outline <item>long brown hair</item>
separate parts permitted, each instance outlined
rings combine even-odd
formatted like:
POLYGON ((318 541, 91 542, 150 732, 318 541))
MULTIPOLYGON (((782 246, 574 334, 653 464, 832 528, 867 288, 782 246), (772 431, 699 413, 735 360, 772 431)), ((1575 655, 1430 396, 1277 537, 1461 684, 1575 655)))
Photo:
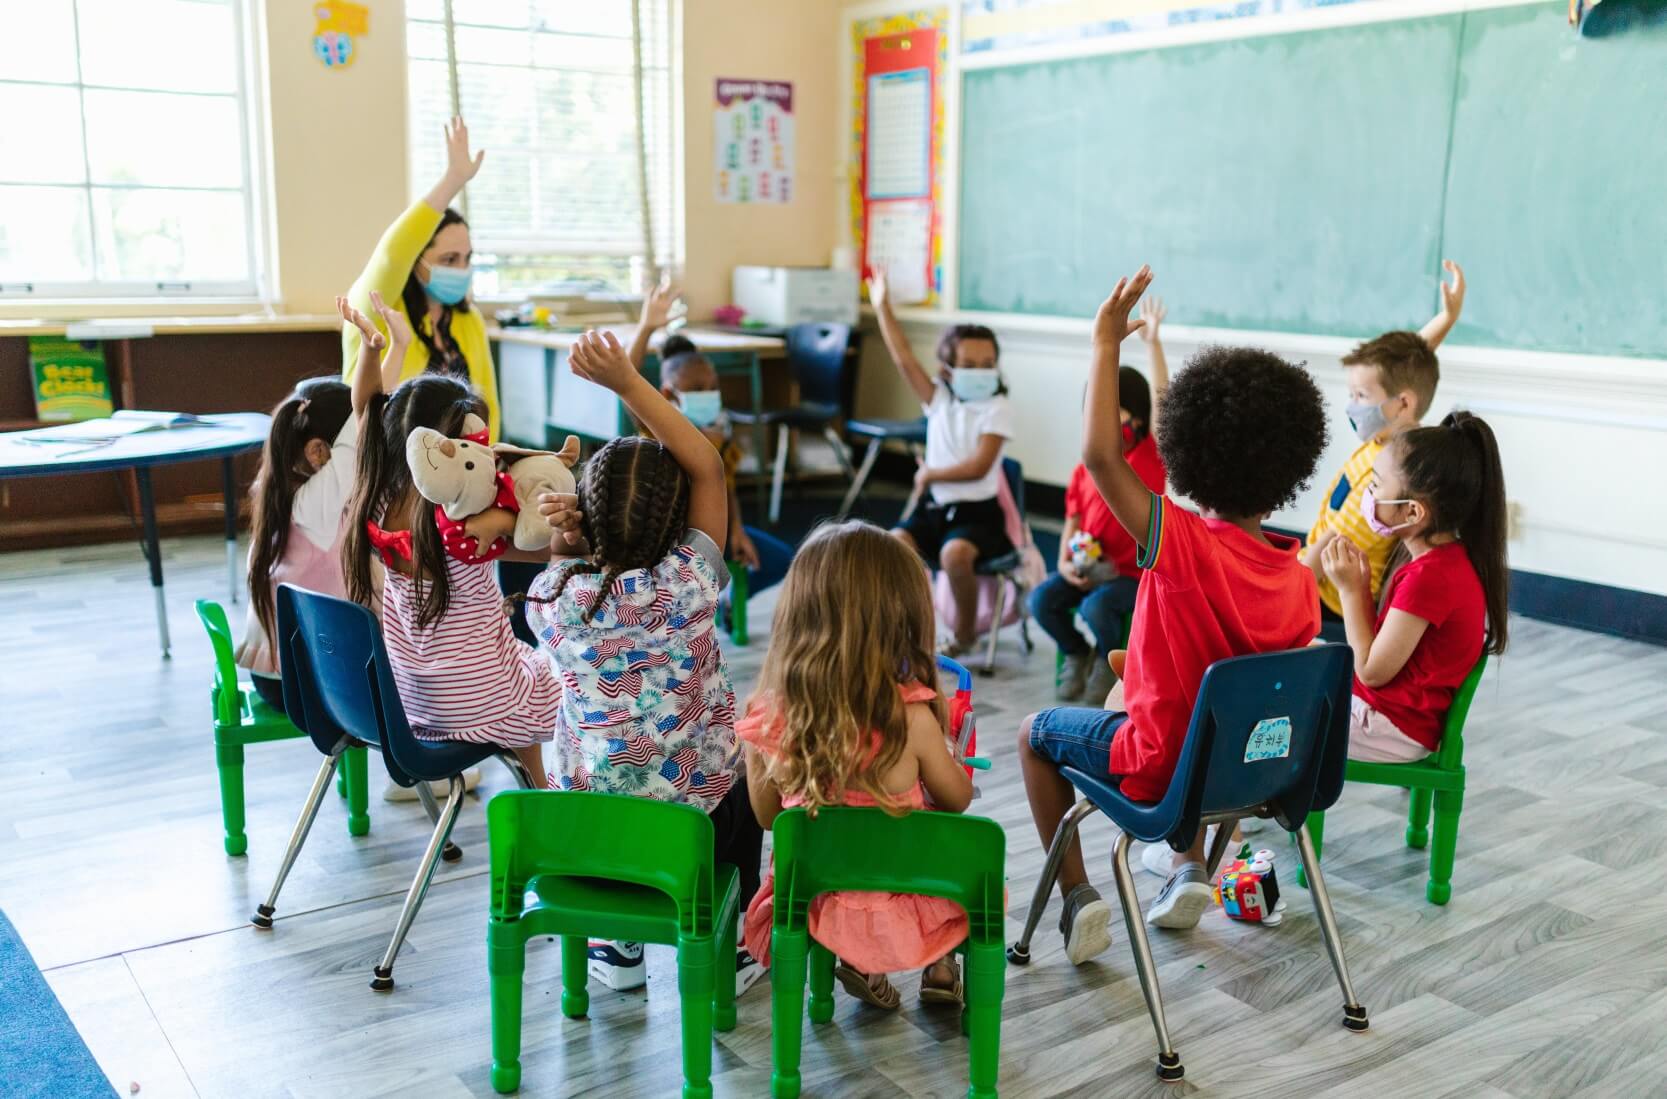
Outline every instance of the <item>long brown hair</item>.
POLYGON ((252 543, 248 566, 248 588, 251 605, 268 637, 274 636, 275 609, 271 572, 286 552, 296 492, 315 472, 305 458, 305 446, 315 438, 332 444, 351 414, 350 388, 337 378, 314 378, 302 382, 273 410, 271 428, 263 450, 259 470, 251 488, 252 510, 252 543))
POLYGON ((417 627, 425 628, 443 616, 450 600, 445 554, 431 508, 416 494, 406 456, 406 442, 413 429, 426 426, 452 438, 462 434, 468 414, 486 418, 485 403, 459 380, 445 375, 423 374, 404 382, 392 395, 376 394, 365 412, 361 430, 357 483, 343 549, 343 571, 350 599, 369 607, 373 593, 368 522, 387 523, 389 510, 411 500, 412 564, 418 599, 417 627))
POLYGON ((1501 462, 1494 434, 1486 422, 1466 411, 1457 411, 1446 416, 1437 427, 1413 429, 1395 438, 1395 454, 1408 494, 1426 505, 1431 517, 1426 533, 1456 534, 1482 584, 1487 612, 1485 651, 1496 655, 1504 652, 1508 637, 1507 501, 1501 462))
POLYGON ((588 624, 600 611, 615 580, 626 570, 654 567, 675 549, 686 529, 690 489, 689 478, 668 449, 654 439, 628 435, 609 442, 585 463, 577 484, 582 533, 590 547, 589 560, 569 568, 552 595, 543 602, 554 602, 576 574, 599 574, 597 597, 582 617, 588 624))
MULTIPOLYGON (((903 755, 908 739, 907 708, 898 689, 901 683, 920 683, 938 690, 934 653, 935 619, 929 582, 916 554, 872 523, 855 520, 818 527, 799 549, 783 583, 771 626, 771 640, 753 701, 764 711, 765 726, 779 728, 779 747, 770 764, 770 774, 782 794, 799 797, 810 807, 841 804, 848 787, 867 792, 891 813, 904 809, 883 786, 883 778, 903 755), (879 751, 870 759, 874 735, 878 735, 879 751)), ((946 724, 946 706, 940 690, 933 704, 939 723, 946 724)))

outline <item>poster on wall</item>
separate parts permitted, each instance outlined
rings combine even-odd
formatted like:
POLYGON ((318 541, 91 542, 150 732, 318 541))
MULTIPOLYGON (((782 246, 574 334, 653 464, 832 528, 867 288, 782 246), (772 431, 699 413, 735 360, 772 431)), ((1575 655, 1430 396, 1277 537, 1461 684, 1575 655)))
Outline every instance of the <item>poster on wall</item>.
POLYGON ((886 273, 892 298, 898 305, 935 303, 942 292, 941 225, 944 114, 943 75, 947 69, 947 10, 939 8, 853 23, 854 74, 852 123, 853 203, 852 237, 864 271, 886 273))
POLYGON ((988 52, 1119 35, 1134 34, 1202 23, 1263 18, 1312 9, 1382 2, 1378 0, 1238 0, 1212 3, 1201 0, 962 0, 962 49, 964 53, 988 52))
POLYGON ((731 78, 716 79, 716 108, 714 118, 716 196, 719 202, 785 204, 792 200, 795 188, 794 163, 793 87, 790 82, 731 78))
POLYGON ((368 34, 369 10, 366 5, 344 0, 319 0, 314 6, 315 25, 313 40, 314 55, 328 68, 337 69, 351 65, 357 53, 356 41, 368 34))

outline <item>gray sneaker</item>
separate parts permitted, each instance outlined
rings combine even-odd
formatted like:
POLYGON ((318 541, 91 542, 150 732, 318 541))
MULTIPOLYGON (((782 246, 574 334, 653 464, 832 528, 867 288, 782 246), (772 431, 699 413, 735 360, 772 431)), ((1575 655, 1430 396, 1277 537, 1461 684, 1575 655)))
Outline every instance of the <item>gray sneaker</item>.
POLYGON ((1056 700, 1060 702, 1074 702, 1083 699, 1085 684, 1089 677, 1094 658, 1092 652, 1065 655, 1056 685, 1056 700))
POLYGON ((1073 965, 1079 965, 1103 952, 1110 946, 1110 908, 1093 887, 1085 884, 1075 887, 1065 901, 1060 921, 1060 930, 1065 940, 1067 957, 1073 965))
POLYGON ((1190 929, 1196 927, 1203 913, 1213 901, 1213 893, 1204 866, 1190 861, 1171 874, 1156 899, 1147 911, 1146 922, 1152 926, 1169 929, 1190 929))
POLYGON ((1118 681, 1116 676, 1105 659, 1095 657, 1093 661, 1092 669, 1087 677, 1083 692, 1083 700, 1085 704, 1095 707, 1103 707, 1108 696, 1118 681))

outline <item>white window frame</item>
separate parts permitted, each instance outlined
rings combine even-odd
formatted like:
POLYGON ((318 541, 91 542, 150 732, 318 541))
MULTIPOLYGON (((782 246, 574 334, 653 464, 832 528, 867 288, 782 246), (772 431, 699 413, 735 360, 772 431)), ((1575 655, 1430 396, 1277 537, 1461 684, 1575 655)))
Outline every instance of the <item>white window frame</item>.
MULTIPOLYGON (((644 0, 665 5, 667 33, 670 37, 665 68, 668 94, 666 130, 674 146, 669 154, 667 231, 664 239, 655 237, 655 256, 644 256, 641 249, 611 243, 576 250, 560 238, 536 236, 496 236, 473 232, 476 257, 530 259, 640 259, 648 266, 658 266, 669 272, 680 272, 684 261, 686 240, 684 103, 682 47, 684 25, 682 0, 644 0)), ((429 182, 413 178, 410 182, 413 200, 427 192, 429 182)), ((407 29, 412 23, 433 24, 435 20, 405 15, 407 29)), ((503 291, 494 297, 506 300, 521 298, 520 291, 503 291)), ((495 29, 492 25, 457 22, 455 26, 495 29)), ((628 287, 625 293, 634 293, 637 287, 628 287)), ((467 120, 467 103, 462 106, 467 120)), ((611 3, 628 0, 604 0, 611 3)))
MULTIPOLYGON (((264 80, 250 0, 229 0, 237 45, 237 80, 235 96, 239 105, 241 182, 247 208, 244 226, 250 277, 242 280, 194 281, 105 280, 0 282, 0 305, 21 302, 83 302, 95 300, 119 303, 161 304, 176 300, 193 304, 270 303, 272 239, 269 178, 261 152, 264 132, 264 80)), ((85 90, 143 93, 223 95, 219 93, 195 93, 86 82, 82 80, 79 40, 81 22, 78 0, 71 0, 76 38, 76 81, 72 84, 51 81, 3 80, 7 83, 59 88, 74 87, 82 101, 82 152, 87 157, 84 97, 85 90)), ((95 189, 116 190, 224 191, 228 188, 95 184, 89 171, 82 183, 64 184, 0 180, 0 184, 80 191, 88 205, 90 242, 96 267, 98 242, 91 206, 95 189)))

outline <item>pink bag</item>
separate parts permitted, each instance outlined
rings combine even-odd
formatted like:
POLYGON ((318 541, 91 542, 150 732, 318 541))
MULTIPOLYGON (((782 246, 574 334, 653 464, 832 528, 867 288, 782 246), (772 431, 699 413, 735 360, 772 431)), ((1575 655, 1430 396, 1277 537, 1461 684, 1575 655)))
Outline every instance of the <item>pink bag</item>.
MULTIPOLYGON (((1005 626, 1018 622, 1023 612, 1023 594, 1011 580, 1003 577, 979 576, 976 580, 978 587, 978 604, 976 634, 983 635, 989 631, 994 618, 995 600, 998 584, 1006 585, 1007 591, 1000 625, 1005 626)), ((934 604, 940 623, 953 632, 957 624, 957 613, 954 598, 947 575, 940 570, 934 578, 933 595, 934 604)))

